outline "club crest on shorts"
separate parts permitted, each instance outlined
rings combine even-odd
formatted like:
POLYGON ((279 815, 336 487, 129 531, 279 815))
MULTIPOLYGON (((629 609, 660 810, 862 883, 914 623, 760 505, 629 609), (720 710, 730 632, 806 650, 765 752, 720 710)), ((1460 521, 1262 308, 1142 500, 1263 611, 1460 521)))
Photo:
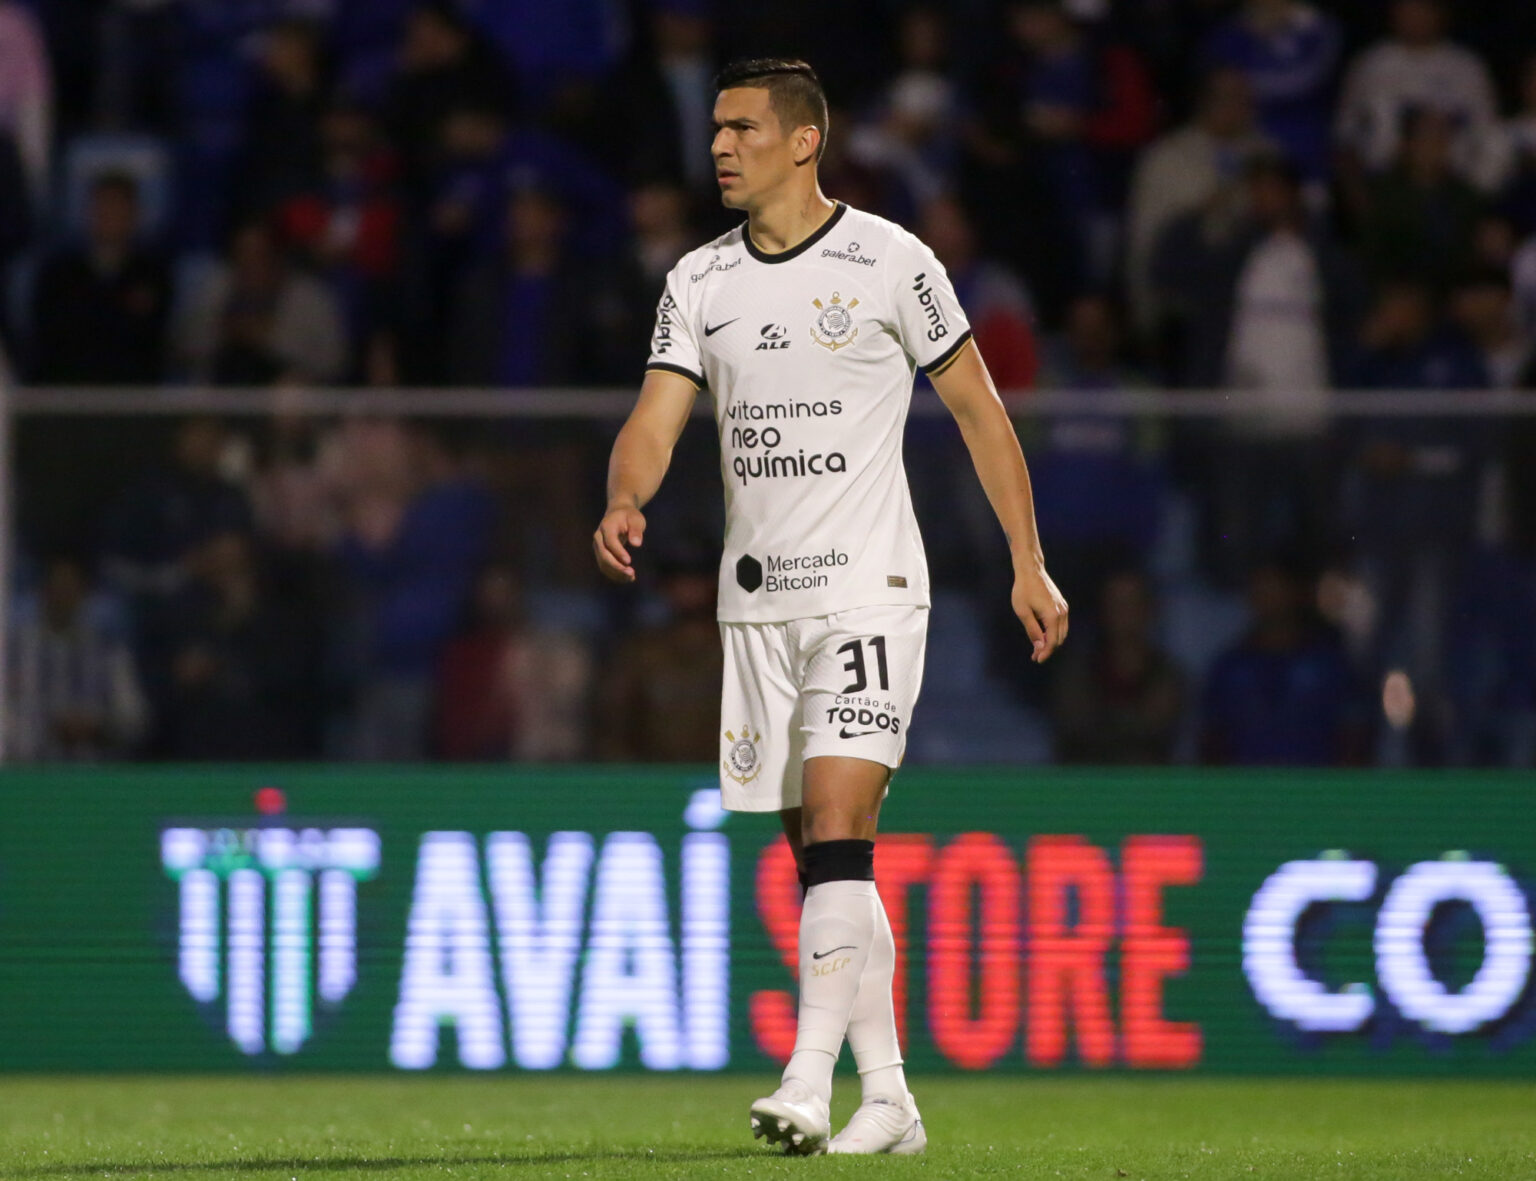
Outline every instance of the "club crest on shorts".
POLYGON ((819 313, 810 330, 814 342, 834 352, 854 341, 859 333, 851 313, 859 303, 858 298, 853 298, 845 306, 841 301, 840 292, 834 292, 828 304, 824 305, 819 298, 813 298, 812 303, 819 313))
POLYGON ((761 770, 757 743, 761 737, 760 733, 753 733, 749 724, 741 727, 742 732, 739 738, 729 730, 724 731, 725 738, 730 745, 722 765, 727 774, 738 783, 745 785, 757 778, 761 770))

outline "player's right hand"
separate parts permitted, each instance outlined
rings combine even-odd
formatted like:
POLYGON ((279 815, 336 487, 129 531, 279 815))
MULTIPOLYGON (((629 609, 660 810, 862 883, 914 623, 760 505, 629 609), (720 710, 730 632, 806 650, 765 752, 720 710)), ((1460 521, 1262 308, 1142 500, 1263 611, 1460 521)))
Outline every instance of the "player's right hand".
POLYGON ((640 548, 646 523, 640 510, 632 505, 615 505, 608 509, 593 537, 594 551, 599 568, 603 575, 613 581, 623 583, 634 582, 636 575, 629 547, 640 548))

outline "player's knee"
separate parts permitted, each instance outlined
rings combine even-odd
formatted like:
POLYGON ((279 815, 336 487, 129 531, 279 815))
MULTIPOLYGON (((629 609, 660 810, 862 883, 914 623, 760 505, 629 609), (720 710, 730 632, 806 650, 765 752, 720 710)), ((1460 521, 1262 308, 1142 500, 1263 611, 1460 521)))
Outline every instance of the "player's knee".
POLYGON ((874 844, 872 840, 850 839, 836 839, 805 844, 804 850, 804 883, 807 889, 824 883, 843 880, 874 881, 874 844))

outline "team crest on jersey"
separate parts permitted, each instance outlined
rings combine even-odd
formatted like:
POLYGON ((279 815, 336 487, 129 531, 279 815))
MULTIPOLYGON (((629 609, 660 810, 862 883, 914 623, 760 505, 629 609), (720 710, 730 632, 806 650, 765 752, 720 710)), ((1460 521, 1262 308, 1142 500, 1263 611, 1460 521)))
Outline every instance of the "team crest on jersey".
POLYGON ((852 309, 858 306, 859 300, 854 298, 844 305, 838 292, 834 292, 828 304, 824 305, 820 299, 813 299, 812 303, 819 313, 810 331, 813 339, 816 343, 834 352, 854 342, 859 332, 852 315, 852 309))
POLYGON ((753 733, 749 725, 743 724, 740 738, 736 736, 729 730, 725 731, 724 737, 730 743, 723 764, 724 769, 731 778, 744 786, 758 777, 761 767, 757 743, 761 737, 760 733, 753 733))

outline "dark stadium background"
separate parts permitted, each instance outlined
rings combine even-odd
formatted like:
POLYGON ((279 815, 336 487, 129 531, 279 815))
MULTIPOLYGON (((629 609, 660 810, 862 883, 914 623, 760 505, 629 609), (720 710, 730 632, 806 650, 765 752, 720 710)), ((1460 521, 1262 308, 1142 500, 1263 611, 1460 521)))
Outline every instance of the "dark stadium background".
POLYGON ((1536 312, 1536 24, 1528 5, 1458 3, 1433 68, 1402 70, 1388 25, 1429 21, 1427 4, 1237 5, 1206 0, 1048 4, 769 4, 356 0, 123 3, 0 3, 0 325, 14 383, 8 756, 12 759, 712 761, 718 733, 707 583, 720 525, 708 424, 690 430, 658 503, 639 593, 605 589, 588 559, 608 444, 640 372, 662 275, 682 251, 725 229, 706 158, 712 71, 738 52, 802 54, 822 72, 834 108, 825 190, 924 235, 950 268, 1031 460, 1047 557, 1075 610, 1073 644, 1037 670, 1007 609, 1001 543, 952 426, 919 390, 907 458, 935 581, 933 650, 912 761, 1529 766, 1536 757, 1536 441, 1525 406, 1536 312), (49 619, 80 634, 79 666, 61 679, 38 654, 49 619), (1252 31, 1269 10, 1284 27, 1268 42, 1252 31))

